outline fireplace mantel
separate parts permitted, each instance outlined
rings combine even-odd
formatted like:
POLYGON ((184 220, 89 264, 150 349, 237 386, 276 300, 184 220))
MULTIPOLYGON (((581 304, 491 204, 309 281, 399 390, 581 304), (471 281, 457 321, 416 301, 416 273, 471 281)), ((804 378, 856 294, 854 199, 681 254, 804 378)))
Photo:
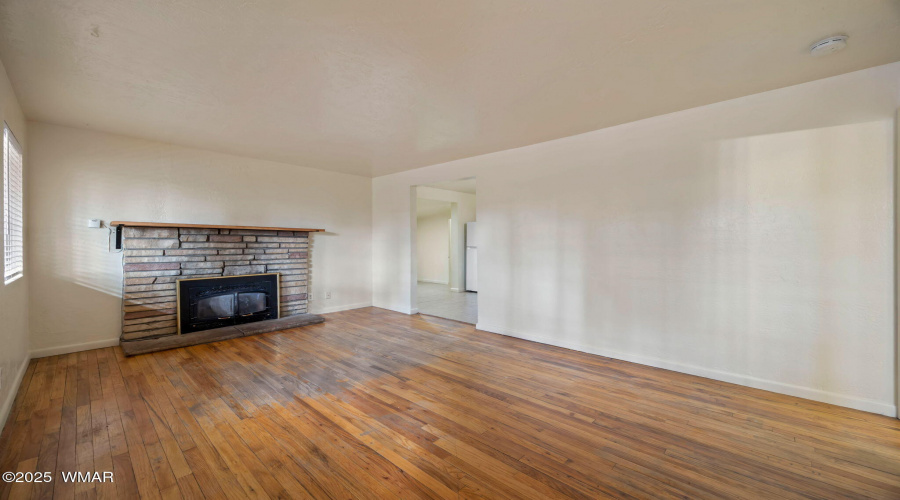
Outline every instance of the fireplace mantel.
POLYGON ((270 227, 264 226, 246 226, 226 225, 204 224, 170 223, 152 222, 111 221, 109 226, 138 227, 175 228, 204 228, 223 229, 246 230, 288 231, 307 232, 324 232, 326 229, 304 228, 270 227))
MULTIPOLYGON (((279 313, 273 316, 282 318, 304 315, 308 312, 308 286, 310 235, 323 230, 313 229, 211 225, 175 223, 115 221, 116 247, 122 249, 123 279, 122 344, 178 336, 178 283, 182 280, 268 274, 279 274, 276 297, 279 313)), ((182 336, 197 336, 201 332, 190 332, 182 336)))

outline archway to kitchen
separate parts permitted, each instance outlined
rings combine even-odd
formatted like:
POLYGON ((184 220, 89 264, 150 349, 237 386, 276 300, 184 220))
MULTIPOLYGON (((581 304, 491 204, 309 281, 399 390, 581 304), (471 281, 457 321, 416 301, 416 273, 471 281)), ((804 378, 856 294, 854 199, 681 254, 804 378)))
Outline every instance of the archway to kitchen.
POLYGON ((411 242, 413 246, 415 280, 413 284, 418 313, 474 324, 477 322, 477 253, 476 186, 474 177, 425 185, 416 186, 416 214, 415 234, 411 242))

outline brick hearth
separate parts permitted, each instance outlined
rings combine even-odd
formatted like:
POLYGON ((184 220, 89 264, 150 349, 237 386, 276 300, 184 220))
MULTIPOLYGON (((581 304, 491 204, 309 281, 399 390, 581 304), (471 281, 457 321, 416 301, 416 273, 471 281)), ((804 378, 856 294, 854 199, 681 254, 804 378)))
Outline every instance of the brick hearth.
POLYGON ((122 342, 177 334, 176 301, 176 280, 186 278, 216 277, 266 273, 280 273, 281 289, 280 315, 284 317, 307 313, 308 232, 202 228, 142 227, 125 227, 123 235, 124 252, 123 313, 122 342))

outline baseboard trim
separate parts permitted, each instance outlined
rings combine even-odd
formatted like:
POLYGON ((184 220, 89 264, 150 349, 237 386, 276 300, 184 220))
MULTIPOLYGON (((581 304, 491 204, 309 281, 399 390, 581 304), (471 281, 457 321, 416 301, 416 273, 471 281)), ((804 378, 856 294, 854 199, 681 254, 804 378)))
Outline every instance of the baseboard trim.
POLYGON ((315 310, 316 311, 309 311, 314 314, 325 314, 337 312, 368 307, 372 306, 372 302, 367 302, 365 303, 360 303, 350 304, 338 306, 327 307, 315 310))
MULTIPOLYGON (((119 338, 115 338, 70 345, 32 350, 30 353, 32 359, 77 352, 94 349, 109 347, 119 345, 120 341, 119 338)), ((325 308, 320 311, 316 311, 316 314, 321 314, 337 312, 366 307, 370 307, 372 303, 359 303, 325 308)))
POLYGON ((8 418, 17 394, 21 387, 22 382, 31 358, 28 355, 21 363, 15 378, 13 381, 9 381, 11 389, 0 409, 0 431, 4 428, 8 418))
POLYGON ((461 292, 460 288, 456 287, 451 287, 450 290, 452 292, 461 292))
POLYGON ((32 359, 57 355, 66 354, 94 349, 116 346, 119 345, 119 337, 112 339, 107 339, 82 343, 63 346, 54 347, 32 350, 30 354, 32 359))
POLYGON ((596 348, 576 343, 563 342, 547 337, 521 333, 479 322, 475 329, 522 339, 616 359, 716 380, 811 400, 893 417, 897 416, 897 407, 886 403, 805 387, 719 370, 712 369, 635 354, 596 348))
POLYGON ((416 281, 420 282, 433 284, 437 284, 446 285, 450 283, 447 281, 435 280, 423 279, 419 279, 416 281))

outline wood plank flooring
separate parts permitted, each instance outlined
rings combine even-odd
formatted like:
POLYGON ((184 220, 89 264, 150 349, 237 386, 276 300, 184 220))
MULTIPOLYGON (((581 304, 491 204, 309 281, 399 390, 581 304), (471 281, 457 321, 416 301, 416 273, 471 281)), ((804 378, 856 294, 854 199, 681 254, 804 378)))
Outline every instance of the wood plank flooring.
POLYGON ((0 471, 113 471, 115 483, 64 483, 55 472, 51 483, 0 483, 0 498, 398 498, 718 498, 741 499, 816 498, 900 498, 900 420, 477 331, 471 325, 368 308, 328 315, 324 324, 128 358, 116 347, 32 360, 0 440, 0 471))

